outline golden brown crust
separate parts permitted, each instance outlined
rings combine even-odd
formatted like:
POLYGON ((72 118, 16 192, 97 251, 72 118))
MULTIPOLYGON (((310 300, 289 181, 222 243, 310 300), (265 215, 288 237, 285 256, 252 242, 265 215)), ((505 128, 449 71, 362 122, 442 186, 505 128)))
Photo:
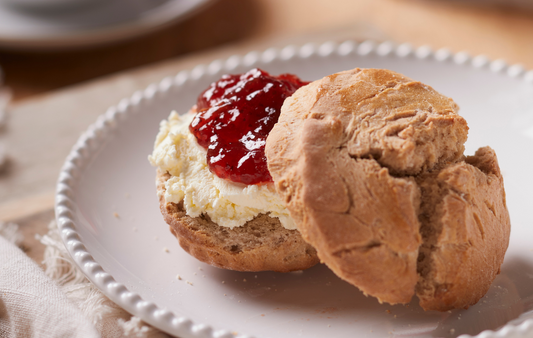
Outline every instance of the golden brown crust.
POLYGON ((186 215, 182 204, 168 203, 164 200, 165 182, 171 176, 167 173, 163 174, 158 171, 157 176, 157 187, 161 211, 172 232, 177 238, 181 247, 190 254, 201 261, 217 267, 240 271, 271 271, 286 272, 306 269, 313 266, 319 262, 315 249, 304 241, 297 230, 289 230, 282 227, 278 219, 261 214, 241 227, 231 229, 220 226, 212 222, 208 216, 204 216, 193 218, 186 215))
POLYGON ((495 152, 487 146, 479 149, 474 156, 467 157, 465 162, 460 162, 434 172, 429 172, 416 178, 423 193, 426 198, 421 207, 422 234, 425 242, 420 249, 419 270, 421 277, 416 289, 422 308, 443 311, 456 308, 468 308, 484 296, 499 271, 509 242, 510 230, 510 219, 507 211, 503 183, 495 152), (437 196, 437 201, 432 200, 437 196))
MULTIPOLYGON (((448 302, 434 292, 421 292, 417 262, 422 241, 420 230, 421 223, 425 232, 438 232, 434 225, 421 217, 421 213, 427 211, 427 205, 421 202, 429 199, 428 191, 420 188, 416 178, 431 170, 444 176, 455 169, 449 167, 459 161, 471 171, 481 172, 462 160, 468 128, 464 119, 457 114, 458 108, 454 102, 425 85, 391 71, 371 69, 355 69, 326 77, 300 89, 284 103, 279 121, 267 139, 266 152, 270 171, 280 193, 305 240, 316 248, 320 257, 337 275, 384 302, 393 303, 407 303, 415 293, 415 286, 426 309, 443 309, 449 303, 454 307, 464 307, 473 303, 475 297, 448 296, 462 301, 448 302)), ((501 230, 495 231, 474 249, 485 252, 495 263, 483 280, 490 283, 499 269, 507 241, 498 237, 508 235, 508 218, 489 220, 501 230), (503 250, 491 251, 496 241, 503 250)), ((489 189, 486 194, 503 195, 503 185, 485 186, 489 180, 477 176, 478 188, 489 189)), ((429 285, 438 285, 441 268, 435 267, 435 274, 425 274, 429 285)), ((468 220, 456 227, 472 228, 472 223, 468 220)), ((449 219, 443 218, 443 229, 452 226, 449 219)), ((432 203, 437 206, 440 202, 438 193, 432 203)), ((445 200, 444 209, 455 208, 445 200)), ((434 251, 429 255, 436 258, 442 252, 434 251)), ((470 290, 477 287, 476 283, 467 285, 470 290)), ((497 210, 507 213, 504 207, 497 210)))

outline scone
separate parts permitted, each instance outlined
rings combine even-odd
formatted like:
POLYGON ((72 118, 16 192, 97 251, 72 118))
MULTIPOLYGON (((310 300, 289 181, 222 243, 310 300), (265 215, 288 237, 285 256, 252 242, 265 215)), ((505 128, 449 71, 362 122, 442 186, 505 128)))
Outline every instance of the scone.
POLYGON ((275 77, 256 69, 242 75, 226 76, 214 83, 199 96, 197 104, 189 113, 182 115, 173 113, 161 125, 150 161, 157 169, 157 190, 161 211, 173 234, 177 237, 182 248, 197 259, 217 267, 242 271, 262 271, 269 270, 283 272, 307 269, 319 262, 315 249, 303 240, 276 191, 267 168, 264 147, 266 136, 276 121, 284 99, 305 82, 287 74, 275 77))
POLYGON ((465 308, 477 302, 486 292, 500 269, 509 240, 510 224, 502 178, 494 151, 487 147, 479 149, 474 156, 464 157, 463 152, 468 130, 466 122, 458 113, 458 105, 428 86, 391 71, 375 69, 355 69, 328 76, 303 87, 285 101, 279 121, 268 136, 266 147, 269 169, 277 189, 304 239, 317 249, 320 259, 340 277, 382 302, 407 304, 416 293, 424 310, 442 310, 465 308))
POLYGON ((313 247, 304 241, 297 230, 290 230, 283 227, 278 218, 274 218, 264 214, 260 214, 240 227, 229 228, 223 227, 211 221, 208 215, 204 214, 198 217, 191 217, 187 215, 182 202, 178 204, 166 201, 164 197, 165 187, 165 182, 170 178, 170 174, 157 172, 157 187, 161 211, 165 220, 169 224, 171 233, 179 240, 180 246, 191 255, 203 262, 217 267, 240 271, 268 271, 287 272, 306 269, 318 263, 316 251, 313 247))

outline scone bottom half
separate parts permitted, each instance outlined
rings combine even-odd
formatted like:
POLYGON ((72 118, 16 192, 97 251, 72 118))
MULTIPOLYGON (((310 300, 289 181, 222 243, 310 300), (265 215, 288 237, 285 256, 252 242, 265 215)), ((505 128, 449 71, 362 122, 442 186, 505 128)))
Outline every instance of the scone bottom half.
POLYGON ((178 240, 181 247, 188 253, 197 259, 208 264, 221 268, 239 271, 268 271, 287 272, 308 269, 319 262, 316 250, 311 245, 304 241, 298 230, 289 230, 283 227, 278 219, 264 214, 259 215, 241 227, 229 228, 223 227, 211 221, 206 214, 199 217, 191 217, 186 214, 183 204, 167 203, 164 197, 165 183, 171 176, 158 170, 156 179, 161 212, 172 233, 178 240))
POLYGON ((264 146, 268 134, 278 118, 283 100, 306 83, 293 74, 282 74, 274 76, 260 69, 252 69, 243 74, 224 75, 199 94, 196 104, 189 113, 180 117, 173 112, 167 121, 162 122, 150 162, 157 167, 157 186, 161 212, 184 250, 199 260, 217 267, 241 271, 274 271, 285 272, 307 269, 319 262, 316 250, 302 238, 272 186, 272 180, 267 168, 264 146))
POLYGON ((474 156, 463 156, 468 130, 466 122, 458 113, 458 105, 428 86, 392 71, 376 69, 355 69, 331 75, 301 88, 284 102, 280 119, 269 135, 266 146, 269 171, 303 238, 316 249, 321 260, 341 278, 356 286, 365 293, 390 304, 408 303, 416 293, 424 310, 444 311, 472 306, 486 293, 500 269, 509 240, 510 224, 502 178, 495 152, 489 147, 480 148, 474 156))

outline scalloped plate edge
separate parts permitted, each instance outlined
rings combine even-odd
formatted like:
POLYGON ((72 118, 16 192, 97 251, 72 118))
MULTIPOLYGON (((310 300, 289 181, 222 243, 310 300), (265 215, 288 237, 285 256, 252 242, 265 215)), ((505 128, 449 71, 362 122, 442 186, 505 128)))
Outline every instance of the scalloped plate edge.
MULTIPOLYGON (((134 108, 167 92, 172 88, 196 81, 207 75, 211 76, 232 71, 240 65, 253 67, 260 61, 267 64, 277 60, 287 61, 296 58, 305 59, 312 56, 327 57, 333 54, 347 56, 355 54, 363 56, 373 53, 381 57, 391 56, 401 58, 414 57, 418 59, 432 58, 439 62, 452 62, 458 65, 469 65, 476 68, 487 68, 496 73, 503 73, 533 84, 533 70, 527 71, 520 64, 508 65, 503 59, 491 60, 483 55, 473 57, 465 52, 452 53, 446 47, 435 51, 428 46, 414 47, 407 43, 398 44, 388 41, 379 43, 369 40, 359 43, 351 40, 340 43, 330 41, 320 44, 309 43, 301 46, 290 45, 280 49, 270 48, 262 52, 252 51, 244 55, 234 55, 225 60, 217 59, 207 65, 200 64, 189 71, 182 71, 175 76, 166 77, 160 82, 149 85, 145 90, 135 92, 131 97, 123 99, 115 106, 111 107, 103 114, 82 134, 67 157, 59 175, 56 189, 55 208, 56 220, 65 246, 75 262, 91 282, 95 284, 105 295, 127 311, 148 323, 166 332, 186 338, 235 338, 230 330, 216 330, 207 324, 195 323, 186 317, 178 317, 170 311, 159 307, 155 304, 144 300, 136 293, 129 291, 123 284, 119 283, 96 262, 84 246, 76 230, 73 194, 77 180, 82 169, 109 132, 116 128, 123 118, 134 113, 134 108)), ((529 319, 518 325, 508 324, 496 331, 487 330, 480 333, 474 338, 527 338, 533 331, 533 319, 529 319)), ((238 338, 252 338, 248 335, 239 335, 238 338)), ((462 334, 461 338, 473 337, 462 334)))

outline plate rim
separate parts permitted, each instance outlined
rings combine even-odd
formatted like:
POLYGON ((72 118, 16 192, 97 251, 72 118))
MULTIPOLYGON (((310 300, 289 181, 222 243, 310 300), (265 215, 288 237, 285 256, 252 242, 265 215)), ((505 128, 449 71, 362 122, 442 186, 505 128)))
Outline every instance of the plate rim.
MULTIPOLYGON (((379 57, 389 57, 425 59, 432 59, 437 62, 451 62, 457 65, 467 65, 477 68, 486 68, 495 73, 503 73, 510 77, 533 84, 533 70, 528 71, 520 64, 509 65, 503 59, 491 60, 483 55, 471 56, 466 52, 453 53, 445 48, 434 50, 428 46, 414 47, 407 43, 399 44, 389 41, 379 43, 372 40, 357 42, 352 39, 340 42, 328 41, 320 44, 308 43, 301 45, 288 45, 282 48, 270 48, 263 51, 252 51, 244 55, 233 55, 226 59, 217 59, 208 64, 200 64, 189 70, 184 70, 173 76, 167 76, 159 82, 151 84, 147 88, 121 100, 97 118, 79 138, 68 155, 58 177, 55 200, 55 216, 63 243, 76 264, 85 275, 98 289, 119 306, 148 323, 166 332, 185 338, 192 337, 215 338, 231 338, 235 337, 230 330, 216 330, 207 324, 195 323, 189 318, 177 316, 170 311, 142 299, 139 294, 129 291, 123 284, 119 283, 97 263, 85 247, 76 230, 74 209, 76 205, 72 198, 75 185, 84 166, 110 132, 118 126, 126 115, 135 114, 135 108, 142 104, 153 100, 169 91, 199 80, 204 77, 232 71, 239 66, 254 67, 260 61, 267 64, 276 61, 286 61, 316 57, 326 58, 333 54, 347 57, 352 54, 363 56, 374 54, 379 57)), ((508 323, 496 331, 486 330, 475 336, 476 338, 525 337, 525 334, 533 332, 533 319, 528 319, 518 325, 508 323)), ((241 338, 250 338, 253 336, 241 334, 241 338)), ((468 335, 460 335, 464 338, 474 336, 468 335)))
POLYGON ((19 36, 0 33, 0 46, 7 49, 44 50, 48 50, 60 48, 77 48, 108 44, 115 41, 125 40, 140 36, 145 35, 172 24, 184 20, 212 4, 217 0, 188 0, 196 2, 184 10, 171 14, 166 10, 166 7, 175 8, 177 3, 173 0, 165 6, 159 6, 164 8, 158 8, 148 17, 137 20, 131 20, 121 23, 105 27, 86 29, 78 31, 55 34, 49 36, 35 37, 27 35, 19 36))

